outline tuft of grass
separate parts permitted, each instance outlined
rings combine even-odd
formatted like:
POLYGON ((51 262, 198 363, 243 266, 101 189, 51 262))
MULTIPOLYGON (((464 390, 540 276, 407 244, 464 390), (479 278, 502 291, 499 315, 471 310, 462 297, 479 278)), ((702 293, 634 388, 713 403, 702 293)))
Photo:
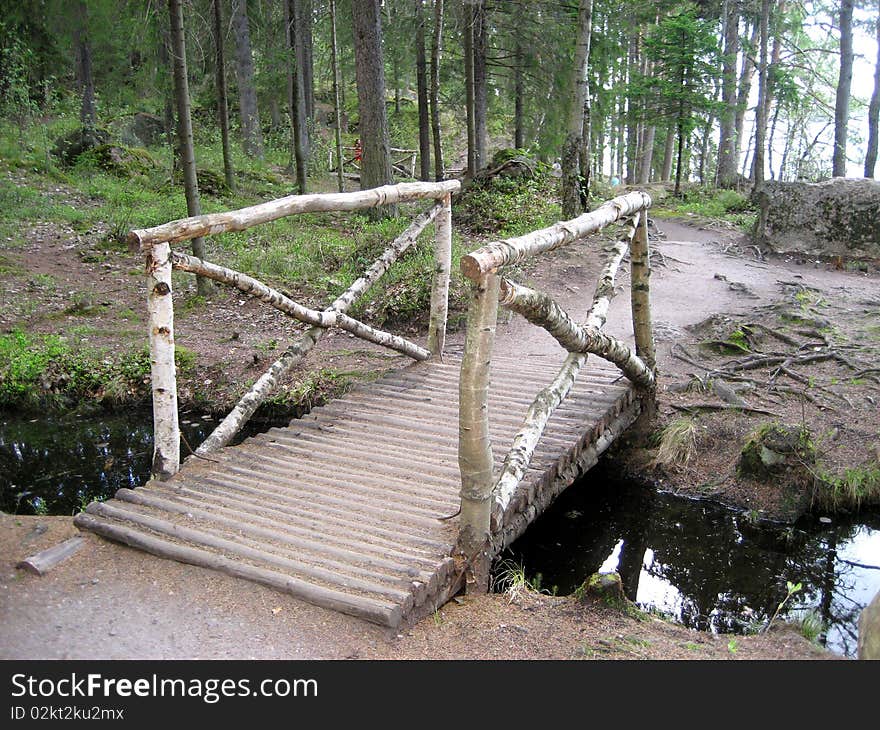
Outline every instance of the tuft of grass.
POLYGON ((819 639, 827 630, 827 626, 819 613, 812 609, 802 611, 794 618, 793 623, 797 626, 799 633, 814 644, 819 644, 819 639))
POLYGON ((549 593, 540 588, 540 581, 530 581, 526 575, 524 565, 511 560, 504 560, 499 564, 499 568, 494 574, 492 582, 492 592, 506 595, 510 604, 526 595, 542 593, 549 593))
POLYGON ((674 421, 665 427, 661 433, 659 445, 654 460, 655 464, 664 467, 684 466, 689 462, 696 448, 696 422, 693 418, 684 417, 674 421))

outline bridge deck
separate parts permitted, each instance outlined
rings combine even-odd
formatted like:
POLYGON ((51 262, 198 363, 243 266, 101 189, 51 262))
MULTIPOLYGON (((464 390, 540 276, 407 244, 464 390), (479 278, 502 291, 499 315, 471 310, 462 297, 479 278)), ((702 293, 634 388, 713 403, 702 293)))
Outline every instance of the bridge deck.
MULTIPOLYGON (((455 593, 460 582, 451 554, 457 535, 457 518, 440 520, 458 510, 460 481, 457 461, 459 360, 448 356, 445 363, 418 363, 387 375, 288 424, 221 450, 209 460, 190 458, 169 482, 152 481, 137 490, 122 489, 108 502, 92 504, 74 520, 79 527, 160 556, 212 568, 272 586, 307 601, 392 627, 428 614, 455 593)), ((628 380, 593 358, 550 421, 527 474, 493 537, 496 554, 533 520, 637 416, 640 404, 628 380)), ((550 358, 493 359, 489 417, 497 469, 534 396, 552 379, 560 362, 550 358)))

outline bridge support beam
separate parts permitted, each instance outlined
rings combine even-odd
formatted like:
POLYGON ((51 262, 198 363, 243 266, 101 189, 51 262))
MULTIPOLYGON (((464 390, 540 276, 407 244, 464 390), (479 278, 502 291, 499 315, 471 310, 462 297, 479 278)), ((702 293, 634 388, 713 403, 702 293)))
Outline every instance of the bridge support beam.
POLYGON ((648 220, 647 211, 643 211, 637 224, 630 247, 631 277, 631 308, 636 354, 655 375, 653 387, 641 388, 642 412, 635 426, 635 433, 646 435, 656 412, 656 360, 650 300, 650 249, 648 235, 648 220))
POLYGON ((493 502, 493 455, 489 436, 488 399, 491 360, 496 328, 499 293, 499 277, 493 273, 483 275, 473 289, 468 315, 468 324, 459 387, 459 464, 461 475, 461 505, 460 530, 456 551, 458 559, 464 562, 467 593, 486 593, 488 588, 491 553, 489 547, 491 514, 493 502))
POLYGON ((440 209, 435 220, 436 237, 435 242, 435 262, 433 283, 430 304, 430 316, 427 346, 433 357, 442 360, 445 341, 448 312, 448 295, 451 272, 452 242, 452 222, 451 193, 446 193, 440 202, 440 209))
POLYGON ((154 450, 151 471, 153 477, 162 480, 168 479, 179 470, 180 458, 180 435, 178 417, 171 279, 172 269, 170 244, 162 242, 145 247, 148 294, 149 338, 152 385, 154 432, 154 450))

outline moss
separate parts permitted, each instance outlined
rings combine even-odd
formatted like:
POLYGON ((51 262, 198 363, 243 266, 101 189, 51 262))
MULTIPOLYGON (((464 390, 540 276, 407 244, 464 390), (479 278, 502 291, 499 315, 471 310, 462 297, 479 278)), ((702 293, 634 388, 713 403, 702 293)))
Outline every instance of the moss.
POLYGON ((737 469, 740 475, 764 479, 774 477, 785 471, 803 469, 816 462, 816 452, 809 431, 805 426, 774 423, 764 424, 748 437, 742 449, 737 469))

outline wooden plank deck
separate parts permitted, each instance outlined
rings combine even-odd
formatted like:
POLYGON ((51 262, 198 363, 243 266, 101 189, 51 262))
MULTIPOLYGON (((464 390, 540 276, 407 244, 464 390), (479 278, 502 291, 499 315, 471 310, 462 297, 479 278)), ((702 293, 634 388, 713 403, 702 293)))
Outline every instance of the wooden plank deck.
MULTIPOLYGON (((162 556, 219 570, 275 587, 304 600, 391 627, 426 616, 457 592, 461 580, 451 555, 458 531, 457 518, 440 520, 458 511, 460 486, 457 456, 459 359, 449 356, 444 363, 417 363, 362 386, 282 428, 275 428, 204 459, 189 458, 169 482, 152 481, 136 490, 121 489, 111 501, 92 504, 74 520, 78 527, 162 556)), ((551 418, 528 472, 501 521, 492 526, 495 555, 526 529, 527 525, 637 417, 640 405, 631 385, 615 369, 592 357, 569 396, 551 418)), ((493 359, 489 419, 497 469, 534 396, 551 380, 561 362, 548 358, 493 359)))

